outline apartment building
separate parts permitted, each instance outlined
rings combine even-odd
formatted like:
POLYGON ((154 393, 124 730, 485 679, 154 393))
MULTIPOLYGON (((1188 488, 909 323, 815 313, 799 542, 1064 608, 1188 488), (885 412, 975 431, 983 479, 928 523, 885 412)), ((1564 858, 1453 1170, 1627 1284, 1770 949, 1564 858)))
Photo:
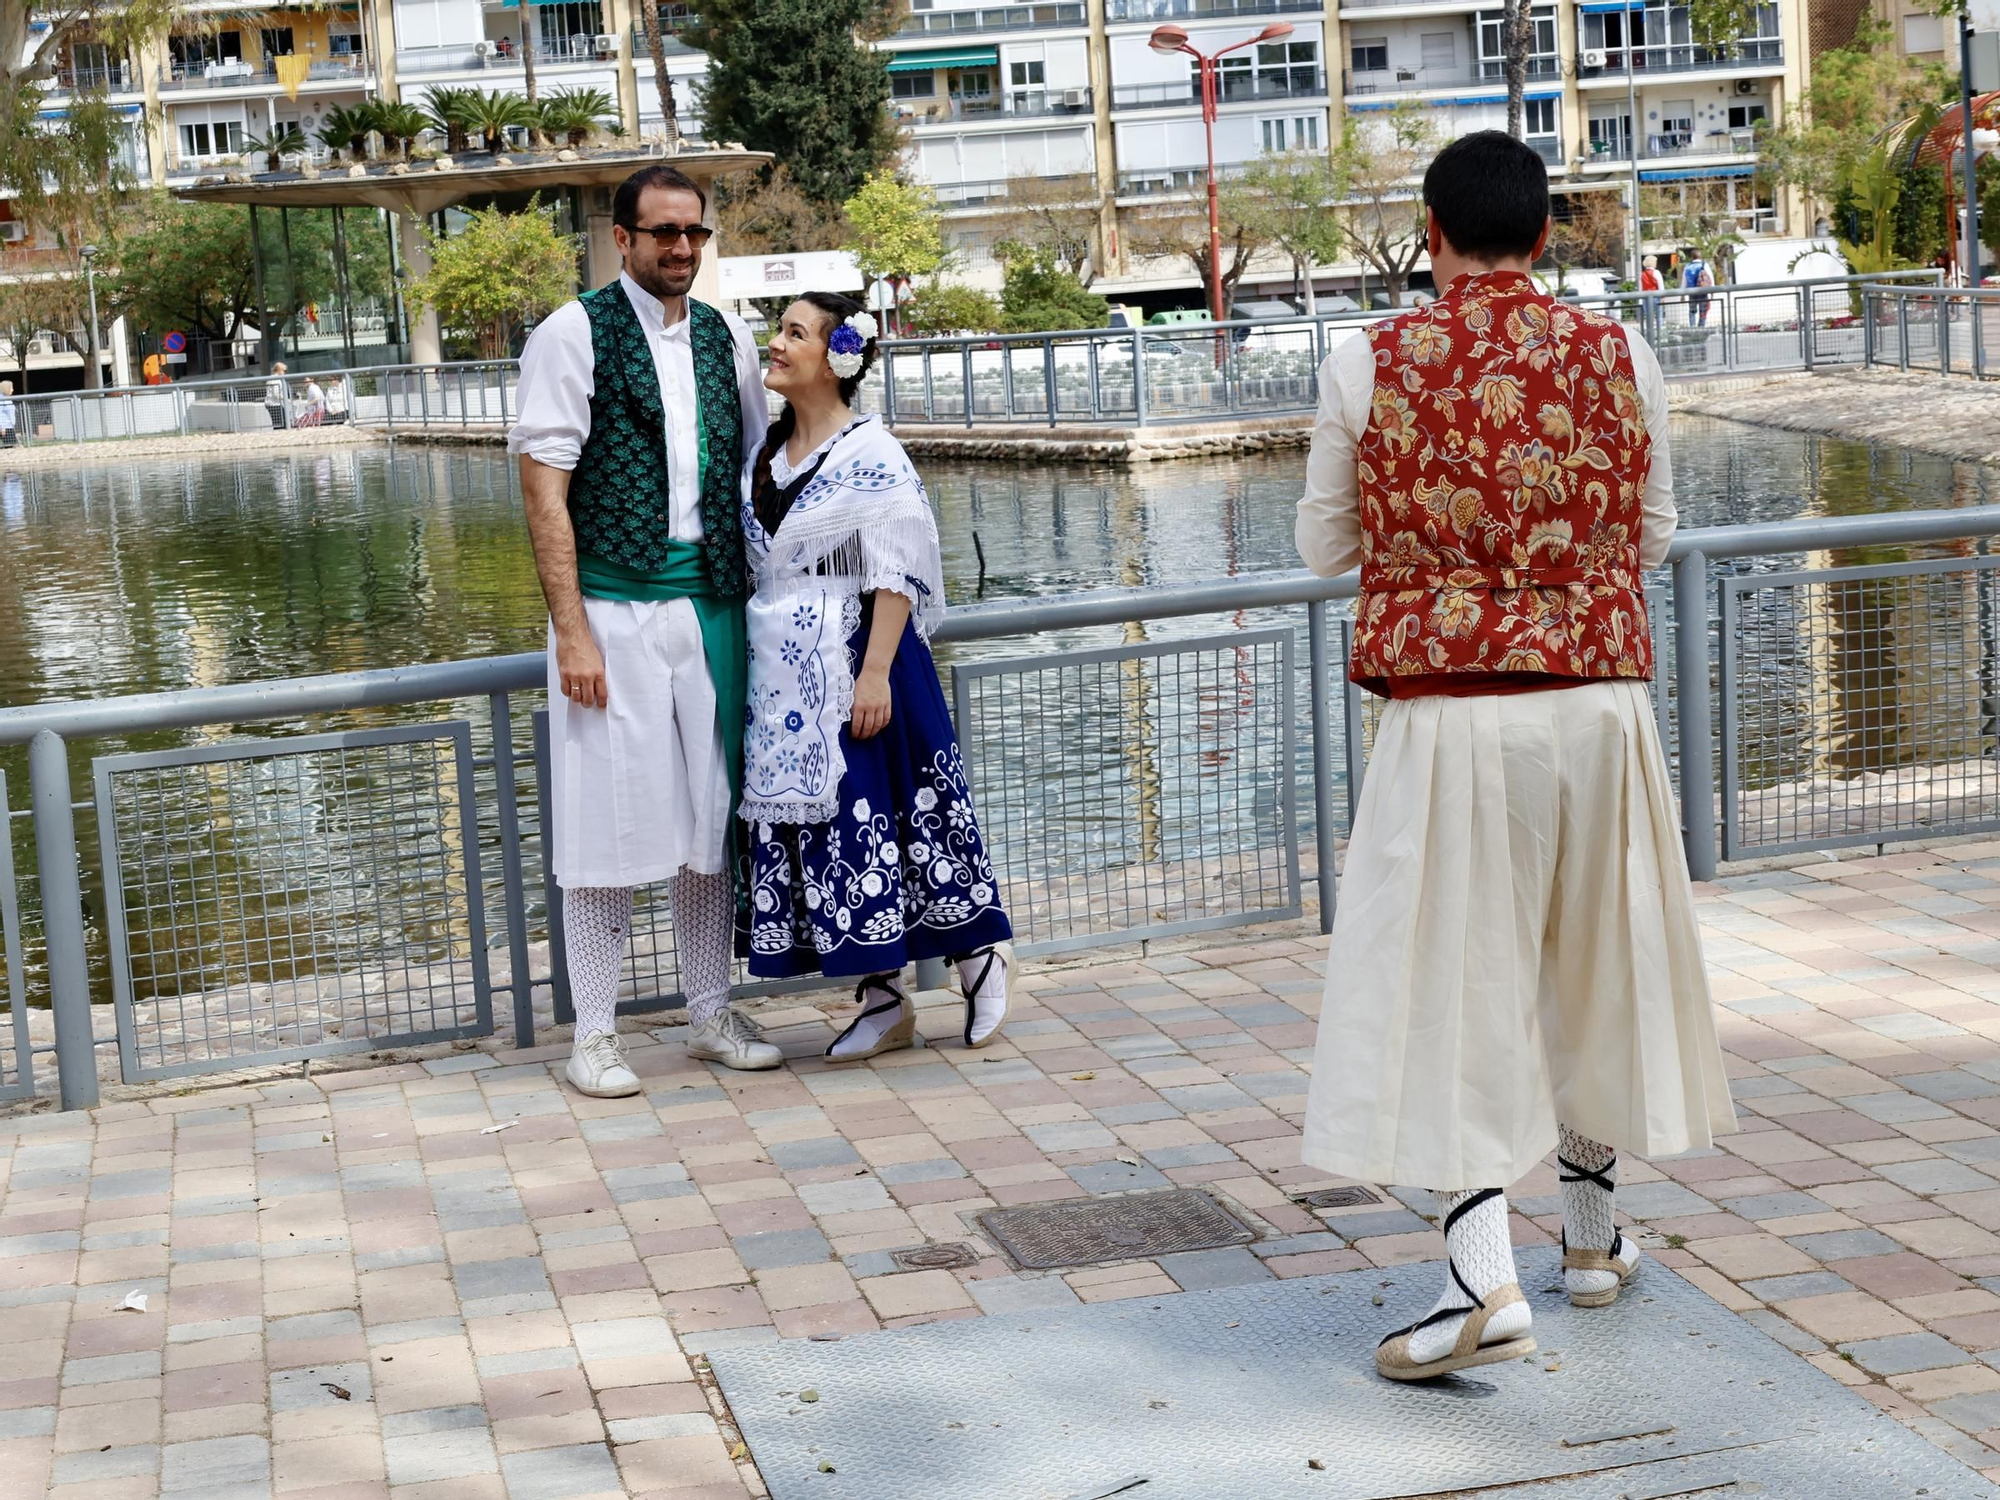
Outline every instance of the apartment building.
MULTIPOLYGON (((967 275, 997 282, 990 247, 1010 231, 1010 199, 1025 181, 1098 213, 1098 276, 1114 294, 1171 299, 1196 285, 1191 268, 1128 253, 1134 223, 1202 186, 1208 149, 1193 60, 1151 50, 1151 31, 1170 20, 1205 54, 1224 50, 1213 139, 1216 165, 1226 175, 1271 150, 1330 150, 1350 118, 1407 105, 1433 112, 1445 137, 1505 123, 1499 8, 1485 0, 1116 0, 915 0, 904 25, 886 41, 892 110, 905 127, 909 167, 936 188, 967 275), (1275 21, 1291 26, 1284 38, 1239 47, 1275 21)), ((659 126, 661 112, 634 0, 564 0, 523 10, 506 0, 340 0, 291 10, 230 0, 199 0, 198 22, 137 57, 82 42, 63 63, 63 85, 104 88, 132 122, 126 165, 141 182, 185 182, 289 124, 311 137, 331 107, 375 96, 416 100, 438 85, 522 89, 529 55, 541 88, 599 88, 618 102, 625 129, 636 136, 659 126)), ((1800 211, 1756 184, 1754 132, 1800 98, 1807 63, 1806 0, 1765 0, 1736 46, 1715 52, 1694 45, 1687 7, 1664 0, 1555 0, 1535 7, 1524 132, 1563 189, 1641 185, 1726 212, 1749 235, 1797 232, 1800 211)), ((668 62, 682 131, 700 136, 696 90, 707 60, 674 37, 689 8, 667 4, 668 62)), ((1258 264, 1242 289, 1289 287, 1290 269, 1258 264)), ((1356 267, 1322 268, 1327 291, 1355 284, 1356 267)))

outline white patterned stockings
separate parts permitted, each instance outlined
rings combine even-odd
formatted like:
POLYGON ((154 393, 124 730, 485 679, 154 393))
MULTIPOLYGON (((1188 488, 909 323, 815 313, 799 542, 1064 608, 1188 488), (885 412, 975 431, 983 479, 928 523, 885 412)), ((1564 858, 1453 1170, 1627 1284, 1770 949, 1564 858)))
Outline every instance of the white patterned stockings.
MULTIPOLYGON (((563 891, 569 978, 578 1036, 616 1029, 615 1004, 622 979, 633 915, 633 890, 625 887, 579 887, 563 891)), ((728 1005, 732 951, 732 886, 727 873, 704 874, 684 869, 672 879, 670 888, 681 982, 691 1026, 711 1020, 728 1005)))

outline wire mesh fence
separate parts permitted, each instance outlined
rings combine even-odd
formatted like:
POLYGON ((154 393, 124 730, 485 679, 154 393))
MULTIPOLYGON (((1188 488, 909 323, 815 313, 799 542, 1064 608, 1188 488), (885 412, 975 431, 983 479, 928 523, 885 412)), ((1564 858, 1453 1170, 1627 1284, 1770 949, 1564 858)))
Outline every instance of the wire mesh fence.
POLYGON ((1877 566, 1720 578, 1723 858, 2000 829, 2000 558, 1979 556, 1877 566))
POLYGON ((1301 908, 1298 834, 1294 809, 1294 634, 1287 628, 956 665, 952 673, 956 714, 983 831, 1021 952, 1042 952, 1297 915, 1301 908))
POLYGON ((469 726, 462 721, 98 758, 95 776, 120 1051, 127 1079, 158 1078, 228 1067, 488 1034, 492 1019, 469 726))

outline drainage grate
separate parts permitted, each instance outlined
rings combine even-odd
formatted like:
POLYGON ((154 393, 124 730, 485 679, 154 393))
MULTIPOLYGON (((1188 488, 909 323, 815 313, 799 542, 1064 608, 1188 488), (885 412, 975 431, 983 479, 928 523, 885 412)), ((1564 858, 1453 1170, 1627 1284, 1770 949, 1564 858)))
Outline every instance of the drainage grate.
POLYGON ((1346 1186, 1313 1190, 1293 1195, 1295 1202, 1312 1209, 1325 1209, 1379 1204, 1383 1200, 1369 1189, 1361 1186, 1346 1186))
POLYGON ((968 1268, 978 1263, 978 1254, 969 1246, 962 1243, 948 1243, 925 1245, 892 1251, 891 1258, 898 1266, 907 1271, 968 1268))
POLYGON ((1024 1269, 1050 1269, 1245 1244, 1256 1238, 1255 1233, 1202 1191, 1189 1189, 1047 1203, 985 1212, 977 1217, 982 1228, 1024 1269))

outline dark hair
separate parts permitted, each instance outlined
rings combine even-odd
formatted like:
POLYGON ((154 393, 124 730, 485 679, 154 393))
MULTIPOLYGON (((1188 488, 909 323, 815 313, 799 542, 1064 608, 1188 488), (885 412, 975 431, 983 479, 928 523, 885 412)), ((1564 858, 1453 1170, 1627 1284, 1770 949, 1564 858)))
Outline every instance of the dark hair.
MULTIPOLYGON (((789 440, 796 428, 795 408, 788 401, 783 410, 770 426, 753 471, 752 501, 755 514, 767 530, 773 530, 781 517, 776 515, 772 504, 776 491, 771 476, 772 459, 780 447, 789 440)), ((838 293, 808 291, 800 294, 794 301, 807 303, 825 316, 827 335, 855 314, 865 310, 862 302, 838 293)), ((871 338, 863 346, 861 367, 852 375, 839 378, 841 399, 850 406, 876 357, 877 341, 871 338)))
POLYGON ((641 168, 630 175, 616 189, 613 200, 612 215, 614 225, 631 230, 638 226, 638 203, 641 193, 649 187, 692 192, 697 198, 705 215, 707 208, 707 194, 695 180, 677 168, 663 163, 654 163, 641 168))
POLYGON ((1531 255, 1549 218, 1550 208, 1546 166, 1535 150, 1502 131, 1488 130, 1467 135, 1446 146, 1431 163, 1424 177, 1423 197, 1445 239, 1458 254, 1481 261, 1531 255))

